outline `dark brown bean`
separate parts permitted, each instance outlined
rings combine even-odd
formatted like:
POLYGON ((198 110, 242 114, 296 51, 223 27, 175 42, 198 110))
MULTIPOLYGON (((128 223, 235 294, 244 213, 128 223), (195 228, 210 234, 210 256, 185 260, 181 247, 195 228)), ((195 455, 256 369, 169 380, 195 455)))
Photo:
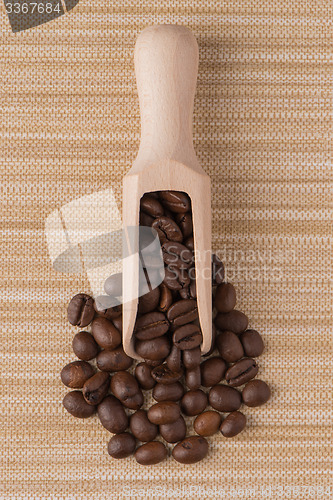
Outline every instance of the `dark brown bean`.
POLYGON ((191 207, 191 201, 187 194, 182 192, 174 191, 159 191, 159 198, 164 207, 172 212, 178 213, 182 213, 190 211, 191 207))
POLYGON ((192 251, 194 251, 194 240, 193 236, 190 236, 190 237, 186 239, 185 243, 184 243, 187 248, 188 248, 192 251))
POLYGON ((249 329, 242 333, 241 333, 239 337, 243 346, 244 352, 246 356, 251 357, 257 357, 261 355, 264 349, 264 344, 261 335, 255 330, 249 329))
POLYGON ((155 367, 160 366, 162 363, 163 365, 164 359, 154 360, 146 359, 145 361, 151 368, 151 369, 155 367))
POLYGON ((258 371, 258 366, 253 358, 243 358, 227 369, 225 376, 226 381, 230 387, 237 387, 246 383, 257 375, 258 371))
POLYGON ((153 423, 157 425, 167 424, 175 422, 179 418, 180 414, 180 409, 179 405, 175 402, 171 401, 163 401, 155 404, 149 408, 148 413, 148 419, 153 423))
POLYGON ((166 360, 166 363, 169 369, 170 370, 176 372, 181 372, 182 370, 181 355, 181 351, 174 345, 173 345, 170 353, 166 360))
POLYGON ((132 366, 133 359, 126 355, 124 351, 122 345, 113 350, 104 350, 99 353, 96 359, 97 367, 102 371, 113 372, 126 370, 132 366))
POLYGON ((162 246, 163 259, 165 264, 180 269, 186 269, 190 267, 192 263, 193 257, 193 253, 185 246, 177 242, 165 241, 162 246))
POLYGON ((78 390, 74 390, 66 394, 63 400, 63 405, 68 412, 75 417, 80 418, 88 418, 95 413, 95 406, 89 405, 84 398, 82 392, 78 390))
POLYGON ((173 299, 171 290, 164 284, 162 283, 159 288, 160 288, 160 298, 159 305, 158 309, 162 312, 167 312, 168 308, 171 306, 173 299))
POLYGON ((190 370, 195 368, 200 364, 201 360, 201 352, 200 347, 198 347, 193 349, 187 350, 183 350, 182 353, 182 357, 183 363, 186 368, 190 370))
POLYGON ((116 434, 123 433, 127 429, 128 425, 128 417, 120 401, 115 397, 109 394, 97 407, 98 416, 100 420, 102 425, 110 432, 116 434))
POLYGON ((182 397, 184 393, 184 389, 183 385, 179 382, 174 383, 169 385, 157 384, 155 386, 152 394, 154 399, 159 402, 166 401, 179 401, 182 397))
POLYGON ((191 323, 180 327, 176 329, 173 335, 173 342, 178 348, 182 350, 193 349, 199 346, 202 342, 202 335, 200 329, 197 325, 191 323))
POLYGON ((94 306, 94 302, 93 298, 86 294, 81 293, 74 296, 71 300, 68 306, 67 312, 68 320, 71 324, 75 326, 84 327, 90 324, 95 314, 94 306))
POLYGON ((122 333, 122 316, 118 316, 118 317, 112 319, 112 322, 113 324, 120 334, 122 333))
POLYGON ((161 425, 160 424, 159 429, 160 433, 164 440, 169 443, 175 443, 184 439, 187 431, 186 424, 184 419, 181 415, 174 423, 161 425))
POLYGON ((220 259, 214 254, 212 254, 212 285, 215 286, 222 283, 224 280, 224 266, 220 259))
POLYGON ((191 212, 187 212, 185 213, 177 213, 175 217, 175 219, 182 232, 184 239, 186 239, 191 236, 193 231, 192 216, 191 212))
POLYGON ((196 433, 202 436, 210 436, 218 432, 221 422, 221 417, 219 413, 215 411, 210 410, 205 412, 198 415, 194 421, 193 426, 196 433))
POLYGON ((181 401, 181 407, 184 414, 188 416, 192 416, 197 415, 203 412, 207 405, 207 396, 202 390, 198 389, 199 390, 191 390, 184 394, 181 401))
POLYGON ((165 269, 165 274, 163 282, 170 290, 180 290, 184 288, 190 284, 190 279, 188 275, 187 269, 178 269, 177 267, 168 265, 165 269))
POLYGON ((168 456, 167 450, 163 443, 156 441, 151 441, 139 447, 136 451, 134 456, 138 463, 142 465, 154 465, 164 460, 168 456))
POLYGON ((92 324, 92 333, 95 340, 100 347, 111 350, 117 348, 121 343, 121 336, 119 332, 115 327, 112 322, 104 318, 100 317, 96 317, 92 324))
POLYGON ((144 442, 153 441, 156 437, 158 433, 158 426, 150 422, 147 416, 147 412, 144 410, 139 410, 131 415, 130 422, 130 429, 133 435, 140 441, 144 442))
POLYGON ((61 374, 61 379, 63 384, 68 387, 77 389, 82 388, 85 382, 94 375, 95 371, 93 367, 89 363, 85 361, 76 361, 68 364, 62 369, 61 374))
POLYGON ((144 212, 140 211, 140 226, 146 226, 151 227, 152 224, 154 220, 154 218, 144 212))
POLYGON ((142 340, 151 340, 164 335, 169 329, 169 323, 165 315, 161 312, 150 312, 138 318, 136 322, 135 327, 134 333, 137 339, 142 340))
POLYGON ((153 289, 139 298, 138 307, 138 313, 141 314, 146 314, 156 309, 159 303, 160 297, 160 291, 158 287, 153 289))
POLYGON ((185 373, 185 381, 186 385, 190 390, 194 390, 198 389, 201 385, 201 375, 200 366, 198 366, 190 370, 188 368, 185 373))
POLYGON ((231 283, 222 283, 217 286, 214 302, 216 308, 218 312, 223 313, 227 313, 233 310, 236 304, 236 291, 234 287, 231 283))
POLYGON ((216 346, 218 350, 220 355, 226 362, 230 363, 235 362, 242 358, 244 354, 243 348, 241 343, 237 335, 230 331, 225 330, 218 335, 216 339, 216 346))
POLYGON ((183 370, 176 372, 170 370, 166 363, 154 368, 153 369, 151 373, 152 377, 156 380, 156 382, 160 383, 164 385, 169 385, 175 382, 180 380, 183 374, 183 370))
POLYGON ((167 318, 173 327, 178 327, 194 321, 198 318, 198 309, 196 300, 188 299, 190 300, 181 300, 174 303, 170 306, 167 312, 167 318))
POLYGON ((246 425, 246 418, 244 414, 238 411, 233 411, 235 412, 230 413, 222 423, 220 427, 221 432, 224 437, 233 437, 240 433, 244 429, 246 425))
POLYGON ((144 194, 146 195, 143 195, 140 201, 140 210, 144 212, 152 217, 157 218, 155 217, 160 217, 164 214, 164 210, 160 202, 154 197, 149 194, 144 194))
POLYGON ((75 354, 79 359, 83 360, 88 361, 96 357, 98 353, 99 348, 92 335, 89 332, 83 331, 76 334, 73 339, 72 343, 72 347, 75 354))
POLYGON ((156 361, 165 359, 168 355, 170 351, 170 344, 168 339, 165 335, 151 340, 136 340, 135 347, 137 354, 146 360, 156 361))
POLYGON ((122 459, 127 457, 133 454, 135 450, 136 445, 136 441, 134 437, 129 433, 124 433, 113 436, 110 440, 108 446, 108 452, 110 456, 116 459, 122 459))
POLYGON ((104 399, 108 392, 109 388, 109 382, 110 378, 108 373, 104 372, 98 372, 86 381, 83 387, 83 395, 88 404, 94 405, 98 405, 104 399))
POLYGON ((238 410, 241 405, 241 394, 235 389, 231 387, 224 385, 219 384, 212 387, 209 393, 209 402, 212 407, 217 410, 221 412, 230 412, 238 410))
POLYGON ((155 386, 156 382, 153 378, 151 374, 152 367, 151 367, 145 362, 140 362, 135 368, 135 376, 141 388, 145 390, 149 390, 153 388, 155 386))
POLYGON ((224 377, 225 373, 227 369, 227 365, 223 359, 219 357, 213 357, 206 360, 200 365, 201 373, 201 384, 205 387, 211 387, 219 383, 224 377))
POLYGON ((162 216, 155 219, 153 223, 152 222, 152 227, 157 231, 161 244, 162 244, 166 241, 182 242, 183 238, 183 235, 181 230, 177 224, 174 220, 166 216, 162 216))
POLYGON ((112 392, 122 403, 126 407, 134 410, 138 410, 142 406, 143 402, 143 395, 137 381, 133 375, 128 372, 124 371, 120 371, 115 373, 112 378, 110 387, 112 392))
POLYGON ((103 317, 109 320, 113 320, 115 318, 119 317, 122 313, 122 306, 120 305, 116 305, 112 307, 105 307, 105 305, 110 303, 110 297, 106 296, 100 296, 96 298, 94 305, 95 310, 98 316, 103 317))
POLYGON ((247 316, 243 313, 237 310, 233 310, 227 313, 218 313, 215 319, 215 326, 220 330, 228 330, 234 332, 235 334, 239 334, 246 330, 248 325, 248 320, 247 316))
POLYGON ((247 383, 242 392, 243 401, 247 406, 251 407, 255 407, 260 406, 266 403, 270 399, 271 393, 269 386, 262 380, 256 379, 251 381, 247 383))
POLYGON ((174 459, 179 462, 183 464, 192 464, 200 461, 205 458, 208 452, 208 444, 207 440, 203 437, 199 436, 191 436, 186 438, 175 446, 172 453, 174 459))

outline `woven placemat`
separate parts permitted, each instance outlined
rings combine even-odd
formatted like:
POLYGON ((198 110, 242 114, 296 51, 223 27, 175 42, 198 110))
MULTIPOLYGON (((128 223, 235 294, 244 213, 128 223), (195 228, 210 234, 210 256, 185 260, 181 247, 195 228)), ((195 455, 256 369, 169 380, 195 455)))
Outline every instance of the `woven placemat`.
POLYGON ((2 257, 0 265, 1 287, 1 499, 121 499, 125 498, 286 499, 329 498, 332 481, 332 179, 330 158, 332 69, 331 52, 332 9, 325 1, 304 2, 181 0, 166 2, 129 0, 109 2, 81 0, 71 12, 42 26, 12 34, 4 9, 1 16, 1 173, 2 257), (139 466, 132 457, 123 461, 112 460, 105 451, 109 435, 95 417, 85 421, 72 418, 60 404, 66 391, 58 376, 63 365, 74 359, 70 344, 76 329, 66 322, 66 305, 73 294, 90 290, 86 275, 57 274, 50 264, 44 231, 45 218, 54 210, 78 197, 113 186, 121 209, 121 181, 135 158, 139 140, 139 111, 133 68, 133 49, 138 32, 148 24, 173 23, 188 25, 197 37, 200 49, 200 64, 194 116, 195 147, 201 162, 212 180, 213 244, 225 262, 228 279, 235 284, 238 294, 237 307, 248 314, 251 326, 262 332, 267 349, 260 359, 260 375, 272 388, 272 400, 263 408, 245 409, 250 425, 238 437, 228 440, 219 435, 210 438, 209 458, 190 467, 171 460, 150 468, 139 466))

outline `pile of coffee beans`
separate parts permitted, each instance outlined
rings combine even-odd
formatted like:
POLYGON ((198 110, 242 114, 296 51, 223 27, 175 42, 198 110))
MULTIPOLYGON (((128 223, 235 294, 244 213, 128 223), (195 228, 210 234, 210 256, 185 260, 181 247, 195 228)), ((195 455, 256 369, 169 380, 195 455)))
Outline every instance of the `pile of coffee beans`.
MULTIPOLYGON (((183 192, 164 191, 143 195, 140 206, 140 225, 153 227, 159 236, 165 268, 164 282, 139 299, 138 313, 134 331, 136 353, 145 360, 133 366, 133 359, 127 356, 122 347, 122 305, 103 310, 91 296, 81 293, 72 298, 68 307, 68 321, 81 329, 91 325, 90 329, 78 332, 73 338, 73 352, 80 359, 65 366, 61 373, 62 382, 73 390, 64 397, 63 404, 67 411, 77 418, 88 418, 96 412, 103 426, 113 435, 108 443, 108 452, 114 458, 124 458, 133 454, 138 463, 145 465, 157 464, 168 456, 167 443, 173 444, 172 457, 180 463, 189 464, 202 460, 208 453, 208 437, 218 432, 228 439, 240 433, 246 427, 246 417, 240 410, 241 406, 255 407, 266 403, 270 397, 270 387, 263 381, 255 378, 258 372, 257 358, 262 354, 264 347, 260 334, 256 330, 248 329, 248 317, 236 309, 236 293, 233 285, 224 281, 224 266, 217 256, 212 256, 213 338, 210 352, 202 358, 200 347, 202 340, 196 297, 193 233, 190 198, 183 192), (152 396, 156 403, 143 410, 145 391, 152 391, 152 396), (194 417, 193 426, 196 435, 187 436, 187 421, 189 417, 194 417)), ((114 289, 111 277, 105 283, 106 292, 114 289)), ((115 275, 114 281, 119 281, 119 275, 115 275)))

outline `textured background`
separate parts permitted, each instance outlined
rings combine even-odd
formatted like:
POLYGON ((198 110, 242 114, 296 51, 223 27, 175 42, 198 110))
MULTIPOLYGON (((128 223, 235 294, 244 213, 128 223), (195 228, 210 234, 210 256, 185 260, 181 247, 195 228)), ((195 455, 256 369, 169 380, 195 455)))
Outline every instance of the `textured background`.
POLYGON ((3 8, 1 15, 0 105, 1 111, 1 283, 1 499, 94 499, 125 498, 128 487, 137 488, 138 498, 298 498, 329 498, 332 466, 332 344, 332 182, 330 161, 332 68, 331 51, 332 8, 324 1, 305 2, 176 0, 163 5, 156 1, 81 2, 71 13, 37 28, 13 35, 3 8), (74 359, 70 345, 75 329, 66 323, 66 306, 73 293, 90 290, 86 277, 57 274, 50 265, 44 232, 44 220, 51 211, 76 198, 113 185, 121 205, 121 181, 134 159, 139 139, 139 113, 132 58, 136 36, 145 25, 170 22, 188 25, 197 37, 200 49, 200 64, 194 116, 194 134, 197 153, 213 184, 213 240, 238 291, 238 308, 249 314, 251 326, 263 333, 267 348, 260 362, 260 376, 273 387, 272 401, 261 409, 247 410, 250 426, 238 437, 228 441, 217 435, 210 439, 209 458, 195 466, 183 466, 171 460, 149 469, 138 466, 133 458, 118 463, 106 454, 108 435, 95 418, 85 421, 74 419, 62 409, 61 401, 67 390, 60 384, 59 373, 64 364, 74 359), (155 486, 168 489, 163 493, 154 492, 155 486))

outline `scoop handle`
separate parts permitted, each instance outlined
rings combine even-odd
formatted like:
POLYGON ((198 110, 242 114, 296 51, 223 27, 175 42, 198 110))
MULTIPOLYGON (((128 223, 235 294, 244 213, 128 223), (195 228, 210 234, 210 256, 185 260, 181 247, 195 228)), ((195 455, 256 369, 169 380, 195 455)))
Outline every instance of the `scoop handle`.
POLYGON ((193 148, 192 129, 192 120, 194 100, 198 68, 198 45, 194 36, 190 30, 184 26, 172 25, 158 25, 146 28, 139 35, 136 43, 134 57, 141 118, 141 140, 137 160, 143 160, 157 161, 163 159, 170 159, 189 164, 198 162, 193 148))

